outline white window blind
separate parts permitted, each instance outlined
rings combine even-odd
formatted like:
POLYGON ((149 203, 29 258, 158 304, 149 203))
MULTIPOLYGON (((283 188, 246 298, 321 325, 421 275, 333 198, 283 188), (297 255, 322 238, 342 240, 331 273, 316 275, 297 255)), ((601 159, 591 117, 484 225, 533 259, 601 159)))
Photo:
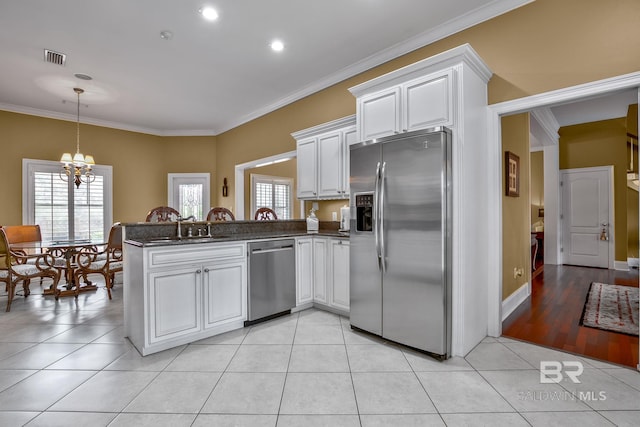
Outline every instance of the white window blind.
POLYGON ((23 168, 23 223, 40 225, 43 240, 89 239, 98 240, 105 240, 112 222, 112 186, 111 167, 98 165, 94 167, 95 180, 89 184, 83 182, 78 189, 72 182, 64 181, 60 178, 61 165, 57 162, 23 159, 23 168))
POLYGON ((252 213, 261 207, 267 207, 275 211, 278 219, 291 219, 293 178, 279 177, 251 174, 252 187, 251 198, 252 213))

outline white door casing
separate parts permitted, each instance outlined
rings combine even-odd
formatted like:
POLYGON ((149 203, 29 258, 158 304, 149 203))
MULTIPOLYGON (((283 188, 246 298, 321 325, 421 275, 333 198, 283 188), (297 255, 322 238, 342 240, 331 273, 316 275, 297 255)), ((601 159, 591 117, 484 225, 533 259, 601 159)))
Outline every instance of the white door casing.
POLYGON ((576 101, 617 91, 635 88, 638 92, 638 97, 640 101, 640 71, 627 74, 517 99, 489 105, 487 109, 488 121, 488 128, 487 149, 491 153, 487 158, 489 165, 488 170, 493 171, 489 178, 485 208, 489 210, 489 234, 496 237, 487 243, 487 251, 490 261, 488 270, 487 283, 489 288, 488 297, 488 336, 497 337, 502 334, 502 206, 502 185, 501 164, 503 157, 501 139, 501 117, 506 115, 519 113, 542 107, 551 106, 559 103, 576 101))
POLYGON ((614 257, 615 247, 614 243, 613 204, 613 166, 571 169, 561 171, 562 195, 562 262, 566 264, 604 268, 614 268, 614 257))

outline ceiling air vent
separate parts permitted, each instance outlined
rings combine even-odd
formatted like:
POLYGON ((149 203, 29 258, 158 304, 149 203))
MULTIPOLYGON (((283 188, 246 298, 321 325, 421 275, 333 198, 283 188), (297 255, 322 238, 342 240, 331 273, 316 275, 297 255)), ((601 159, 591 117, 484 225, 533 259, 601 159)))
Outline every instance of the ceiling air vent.
POLYGON ((46 49, 44 51, 44 58, 45 62, 63 66, 65 65, 66 57, 66 55, 61 53, 46 49))

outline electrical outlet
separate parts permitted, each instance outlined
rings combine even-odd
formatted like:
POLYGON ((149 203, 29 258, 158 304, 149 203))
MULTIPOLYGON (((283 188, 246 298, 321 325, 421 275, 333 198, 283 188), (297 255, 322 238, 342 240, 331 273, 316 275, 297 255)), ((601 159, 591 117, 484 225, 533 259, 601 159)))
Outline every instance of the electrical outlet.
POLYGON ((518 276, 519 277, 523 276, 524 272, 524 270, 525 269, 521 268, 514 267, 513 274, 515 280, 518 276))

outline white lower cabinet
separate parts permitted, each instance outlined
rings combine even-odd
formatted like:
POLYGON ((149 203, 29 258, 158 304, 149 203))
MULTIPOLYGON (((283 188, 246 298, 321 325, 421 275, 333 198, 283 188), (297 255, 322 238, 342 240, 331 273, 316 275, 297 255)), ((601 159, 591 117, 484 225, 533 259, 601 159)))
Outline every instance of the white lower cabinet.
POLYGON ((296 306, 299 307, 313 302, 313 237, 296 238, 296 306))
POLYGON ((197 273, 199 267, 189 266, 187 267, 149 273, 148 294, 149 343, 151 344, 184 336, 200 331, 202 327, 201 307, 202 307, 201 275, 197 273))
POLYGON ((125 294, 125 333, 141 354, 146 355, 243 327, 246 319, 247 295, 247 276, 246 243, 199 244, 157 247, 143 247, 127 244, 125 248, 125 280, 128 285, 125 294))
POLYGON ((314 303, 321 307, 330 307, 345 313, 349 311, 349 241, 345 239, 316 236, 298 238, 296 246, 297 250, 296 254, 297 306, 308 306, 314 303))
POLYGON ((235 261, 205 265, 203 269, 204 299, 204 328, 210 328, 236 321, 244 321, 246 317, 247 298, 246 287, 241 285, 247 283, 247 266, 244 260, 235 261))
POLYGON ((327 304, 327 255, 327 238, 314 237, 313 242, 313 263, 314 271, 313 276, 314 302, 325 304, 327 304))
POLYGON ((331 286, 329 294, 331 298, 328 305, 345 311, 349 311, 350 303, 349 274, 349 241, 342 239, 330 239, 329 251, 330 255, 329 259, 330 263, 329 267, 330 273, 330 277, 329 282, 331 286))

